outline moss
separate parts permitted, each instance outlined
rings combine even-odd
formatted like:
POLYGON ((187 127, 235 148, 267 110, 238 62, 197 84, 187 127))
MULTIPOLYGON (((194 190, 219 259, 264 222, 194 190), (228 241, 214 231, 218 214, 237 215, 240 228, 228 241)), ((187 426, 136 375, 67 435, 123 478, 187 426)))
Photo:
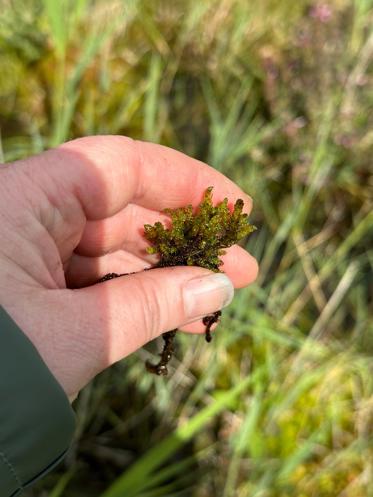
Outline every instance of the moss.
MULTIPOLYGON (((206 191, 202 201, 194 213, 192 205, 175 209, 167 209, 163 211, 171 217, 171 227, 167 228, 161 222, 157 222, 153 225, 144 225, 145 237, 152 245, 147 251, 152 254, 157 254, 161 257, 156 267, 185 266, 199 266, 217 272, 222 264, 221 256, 225 253, 224 249, 233 245, 256 229, 253 225, 249 224, 247 214, 242 212, 244 205, 243 199, 237 199, 232 212, 228 206, 228 198, 214 206, 212 199, 212 193, 213 187, 209 187, 206 191)), ((147 363, 148 371, 160 375, 168 375, 167 365, 172 356, 173 350, 173 341, 176 331, 175 329, 163 334, 164 346, 159 364, 155 365, 147 363)), ((211 342, 210 327, 219 320, 222 311, 218 311, 204 318, 203 323, 206 327, 206 341, 211 342)))
POLYGON ((177 266, 181 265, 198 266, 217 272, 222 264, 220 257, 225 253, 224 249, 230 247, 255 230, 254 226, 248 223, 248 215, 242 212, 245 203, 240 198, 236 201, 232 213, 228 206, 228 199, 214 206, 212 200, 212 193, 213 187, 209 187, 206 191, 202 202, 194 213, 192 205, 175 209, 167 209, 163 211, 171 217, 172 225, 168 230, 162 223, 158 222, 153 225, 144 225, 145 236, 152 246, 148 249, 148 253, 157 253, 160 257, 159 267, 177 266))
MULTIPOLYGON (((202 201, 194 213, 192 205, 175 209, 165 209, 165 213, 171 217, 171 227, 168 228, 158 221, 153 225, 144 225, 145 238, 152 244, 147 251, 152 254, 158 254, 160 259, 156 267, 184 266, 199 266, 219 273, 222 263, 221 256, 225 253, 224 249, 233 245, 256 229, 253 225, 249 224, 247 214, 242 213, 244 202, 240 198, 236 201, 232 212, 228 206, 228 199, 214 206, 212 200, 212 186, 206 190, 202 201)), ((146 367, 149 372, 159 375, 168 375, 167 365, 172 357, 174 350, 174 339, 177 329, 162 334, 164 344, 159 363, 155 365, 147 362, 146 367)), ((205 326, 205 338, 208 343, 212 338, 210 331, 212 326, 220 320, 221 310, 209 315, 204 317, 202 321, 205 326)), ((108 273, 97 282, 103 282, 126 274, 108 273)))

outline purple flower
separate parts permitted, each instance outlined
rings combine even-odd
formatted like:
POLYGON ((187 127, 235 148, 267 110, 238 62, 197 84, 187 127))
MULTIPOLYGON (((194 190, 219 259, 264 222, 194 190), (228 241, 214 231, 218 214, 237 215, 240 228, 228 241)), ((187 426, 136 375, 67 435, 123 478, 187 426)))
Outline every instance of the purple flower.
POLYGON ((323 23, 328 23, 332 16, 332 10, 331 6, 325 3, 318 3, 311 7, 309 15, 313 18, 323 23))

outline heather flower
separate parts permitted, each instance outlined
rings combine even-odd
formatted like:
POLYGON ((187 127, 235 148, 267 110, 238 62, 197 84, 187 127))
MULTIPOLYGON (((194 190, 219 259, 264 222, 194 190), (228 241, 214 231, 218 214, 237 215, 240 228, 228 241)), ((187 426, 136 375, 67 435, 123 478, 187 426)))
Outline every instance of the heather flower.
POLYGON ((328 23, 330 20, 332 16, 332 10, 331 6, 325 3, 318 3, 311 7, 309 15, 313 18, 321 22, 322 23, 328 23))

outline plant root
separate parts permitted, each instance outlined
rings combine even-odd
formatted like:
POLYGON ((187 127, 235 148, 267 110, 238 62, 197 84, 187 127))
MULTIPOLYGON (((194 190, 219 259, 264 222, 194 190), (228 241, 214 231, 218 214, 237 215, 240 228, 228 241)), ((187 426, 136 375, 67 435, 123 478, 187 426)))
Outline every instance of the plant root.
MULTIPOLYGON (((164 341, 163 349, 160 354, 161 358, 158 364, 153 364, 146 360, 146 368, 148 372, 161 376, 168 376, 168 370, 167 365, 170 361, 172 357, 174 350, 174 338, 178 329, 175 329, 161 335, 164 341)), ((205 338, 207 342, 211 342, 212 339, 211 330, 212 325, 219 322, 221 314, 221 310, 214 313, 203 318, 203 323, 206 327, 205 332, 205 338)))
POLYGON ((211 330, 212 325, 219 322, 222 314, 223 313, 219 310, 210 315, 204 317, 202 321, 205 326, 206 326, 205 333, 205 338, 206 342, 210 343, 212 339, 211 330))
POLYGON ((114 273, 108 273, 97 281, 97 283, 100 283, 106 281, 122 276, 126 275, 127 273, 120 274, 114 273))
POLYGON ((167 365, 171 359, 174 351, 174 338, 178 329, 175 329, 162 334, 162 337, 164 341, 163 349, 160 354, 161 358, 158 364, 155 365, 150 363, 149 361, 146 361, 146 368, 148 372, 161 376, 168 376, 168 370, 167 365))

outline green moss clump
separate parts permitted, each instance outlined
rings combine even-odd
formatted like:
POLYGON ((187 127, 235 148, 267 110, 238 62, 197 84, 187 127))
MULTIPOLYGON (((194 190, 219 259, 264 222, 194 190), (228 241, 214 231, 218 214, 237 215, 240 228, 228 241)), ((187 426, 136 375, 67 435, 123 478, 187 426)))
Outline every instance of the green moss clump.
POLYGON ((191 205, 175 209, 167 209, 163 211, 171 217, 172 225, 168 230, 161 222, 144 226, 145 237, 153 245, 148 249, 148 253, 159 254, 160 258, 158 267, 178 266, 182 265, 199 266, 217 272, 222 264, 220 257, 225 253, 224 249, 233 245, 257 228, 247 222, 248 215, 242 212, 244 204, 243 200, 239 199, 235 202, 234 209, 230 211, 227 198, 215 206, 212 202, 212 193, 213 187, 209 187, 205 192, 203 200, 195 213, 191 205))
MULTIPOLYGON (((225 253, 224 249, 233 245, 257 228, 247 222, 248 214, 242 213, 244 202, 240 198, 236 201, 232 212, 229 210, 227 198, 215 206, 212 202, 212 193, 213 187, 209 187, 204 194, 203 200, 194 213, 192 205, 175 209, 167 209, 163 211, 171 217, 172 224, 170 228, 166 228, 161 222, 144 226, 145 236, 152 246, 148 249, 148 253, 159 254, 160 260, 156 267, 183 266, 199 266, 217 272, 223 263, 220 257, 225 253)), ((174 350, 173 343, 177 329, 163 333, 164 347, 158 364, 146 363, 147 371, 159 375, 168 375, 167 365, 171 358, 174 350)), ((221 311, 217 311, 211 315, 204 317, 202 321, 205 326, 205 333, 206 341, 210 342, 212 338, 210 330, 213 324, 219 322, 221 311)))

